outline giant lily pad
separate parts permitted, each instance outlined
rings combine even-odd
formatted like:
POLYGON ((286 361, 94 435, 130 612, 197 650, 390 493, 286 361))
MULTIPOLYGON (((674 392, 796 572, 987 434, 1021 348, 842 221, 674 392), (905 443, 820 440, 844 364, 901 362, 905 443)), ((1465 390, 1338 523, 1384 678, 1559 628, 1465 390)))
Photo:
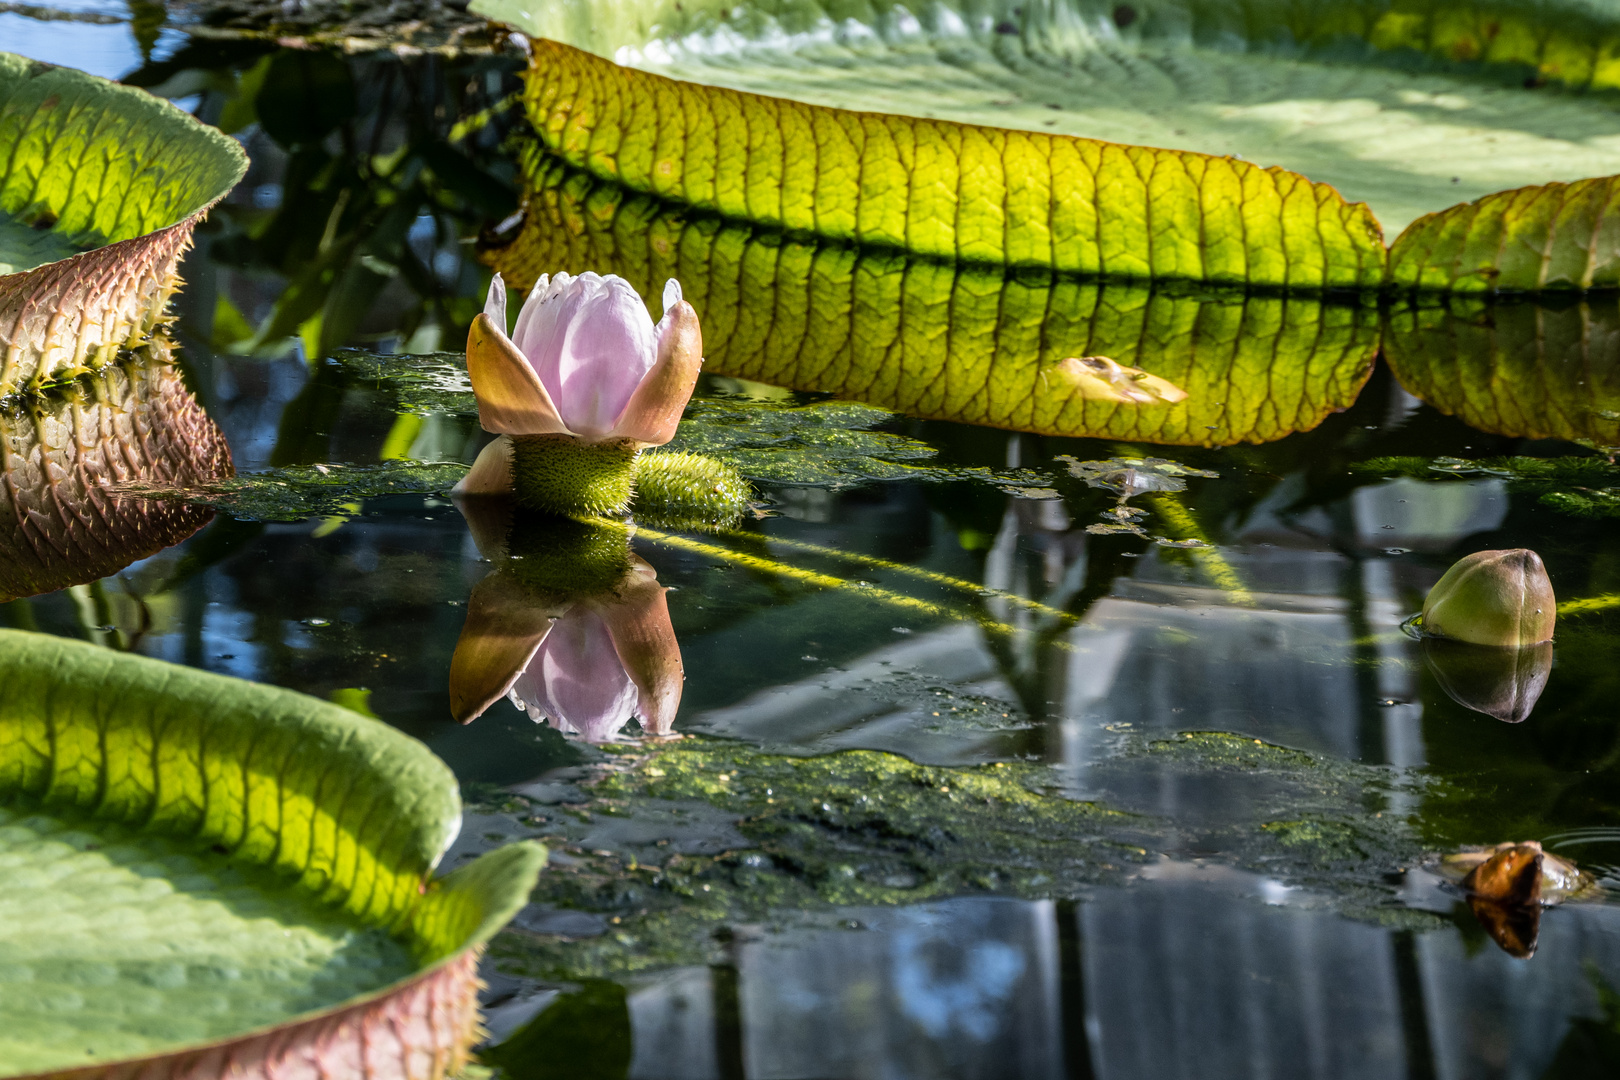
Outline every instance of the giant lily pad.
POLYGON ((1612 298, 1554 308, 1526 302, 1460 306, 1456 309, 1416 307, 1393 312, 1387 320, 1384 353, 1398 380, 1407 390, 1437 408, 1484 432, 1526 438, 1559 438, 1607 448, 1620 446, 1620 314, 1612 298))
POLYGON ((379 722, 301 695, 41 635, 0 630, 0 968, 0 1076, 326 1076, 438 1078, 460 1066, 477 1031, 476 962, 482 946, 526 900, 545 854, 528 843, 500 849, 435 882, 429 876, 460 823, 455 777, 426 747, 379 722))
MULTIPOLYGON (((1391 237, 1419 216, 1504 189, 1620 173, 1613 100, 1620 83, 1620 14, 1610 5, 1557 0, 1530 4, 1487 0, 1060 0, 1045 5, 1006 0, 928 4, 703 0, 591 0, 544 5, 527 0, 476 0, 473 8, 538 36, 566 42, 631 66, 698 83, 830 106, 1243 158, 1262 166, 1282 166, 1366 202, 1391 237)), ((595 168, 639 148, 629 135, 659 107, 666 110, 658 157, 681 165, 657 179, 660 194, 701 189, 706 167, 727 181, 733 201, 747 193, 751 220, 762 176, 726 152, 703 116, 733 99, 709 92, 658 90, 586 120, 575 115, 569 138, 582 138, 588 129, 626 133, 622 145, 602 136, 589 146, 595 168), (689 105, 678 124, 667 111, 678 100, 689 105)), ((1165 199, 1170 175, 1183 185, 1182 158, 1143 152, 1133 158, 1165 199)), ((758 143, 761 114, 736 110, 716 114, 758 143)), ((624 77, 594 72, 580 84, 582 102, 624 77)), ((825 161, 834 144, 803 138, 792 144, 825 161)), ((1203 197, 1215 197, 1222 186, 1193 175, 1203 197)), ((1083 188, 1077 169, 1062 173, 1065 184, 1083 188)), ((889 181, 869 172, 860 178, 866 187, 889 181)), ((1208 161, 1209 177, 1226 175, 1217 161, 1208 161)))
POLYGON ((1419 219, 1400 236, 1390 253, 1388 278, 1393 285, 1406 290, 1468 292, 1576 292, 1620 287, 1620 177, 1598 177, 1571 184, 1555 183, 1502 192, 1419 219))
POLYGON ((674 276, 703 316, 707 371, 871 402, 918 416, 1058 435, 1084 435, 1182 445, 1220 445, 1271 440, 1318 425, 1329 413, 1348 407, 1369 375, 1378 345, 1377 312, 1365 306, 1211 291, 1190 295, 1128 284, 1100 283, 1044 270, 1017 273, 868 250, 849 244, 798 240, 685 214, 680 207, 553 166, 530 196, 523 230, 490 257, 510 283, 527 286, 541 272, 565 268, 619 273, 647 296, 674 276), (1065 358, 1100 354, 1159 376, 1189 392, 1181 403, 1126 404, 1088 398, 1059 368, 1065 358))
POLYGON ((143 91, 117 86, 87 74, 0 52, 0 374, 0 395, 110 361, 117 347, 151 332, 176 285, 175 268, 198 220, 245 174, 246 158, 236 141, 143 91))
POLYGON ((213 516, 207 508, 121 495, 115 486, 133 483, 191 486, 232 476, 234 467, 223 435, 186 388, 166 341, 157 339, 122 363, 37 395, 13 398, 0 406, 0 602, 101 578, 192 535, 213 516))

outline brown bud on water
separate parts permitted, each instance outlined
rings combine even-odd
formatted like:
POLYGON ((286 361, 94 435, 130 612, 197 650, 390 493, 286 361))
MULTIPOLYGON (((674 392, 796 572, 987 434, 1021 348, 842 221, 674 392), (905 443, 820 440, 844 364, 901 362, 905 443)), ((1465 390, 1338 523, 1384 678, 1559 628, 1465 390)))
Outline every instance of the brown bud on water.
POLYGON ((1519 647, 1551 640, 1553 634, 1556 602, 1547 572, 1538 554, 1526 549, 1475 552, 1454 564, 1431 589, 1421 614, 1424 633, 1480 645, 1519 647))
POLYGON ((1509 905, 1539 905, 1541 901, 1543 852, 1539 842, 1528 842, 1500 846, 1463 879, 1462 886, 1471 894, 1484 900, 1509 905))
POLYGON ((1425 661, 1446 694, 1465 707, 1509 723, 1518 723, 1528 718, 1544 690, 1551 671, 1553 648, 1551 641, 1518 648, 1502 648, 1431 637, 1422 642, 1425 661))

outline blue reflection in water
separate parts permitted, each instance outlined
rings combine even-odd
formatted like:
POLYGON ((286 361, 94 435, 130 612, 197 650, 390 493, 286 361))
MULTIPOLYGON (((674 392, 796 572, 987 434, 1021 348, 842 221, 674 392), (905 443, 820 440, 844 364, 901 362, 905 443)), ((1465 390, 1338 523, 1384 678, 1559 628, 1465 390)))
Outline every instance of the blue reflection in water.
POLYGON ((977 942, 962 955, 956 953, 955 945, 937 924, 896 931, 890 951, 895 966, 894 989, 903 1013, 918 1022, 931 1037, 940 1038, 955 1028, 983 1043, 995 1035, 1003 1019, 1000 1012, 1027 966, 1022 953, 1002 941, 977 942))

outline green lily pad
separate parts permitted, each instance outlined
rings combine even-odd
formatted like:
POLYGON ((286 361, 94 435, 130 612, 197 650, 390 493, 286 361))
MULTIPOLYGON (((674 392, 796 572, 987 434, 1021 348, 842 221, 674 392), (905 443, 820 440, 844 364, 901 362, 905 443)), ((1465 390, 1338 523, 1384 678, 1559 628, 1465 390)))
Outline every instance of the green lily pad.
POLYGON ((1380 334, 1376 309, 1361 305, 1217 290, 1178 290, 1092 281, 1048 271, 1010 272, 784 235, 692 215, 679 206, 540 161, 522 229, 487 255, 510 283, 524 287, 542 273, 564 268, 617 273, 648 296, 674 276, 703 319, 706 371, 866 402, 915 416, 1057 435, 1091 436, 1179 445, 1221 445, 1272 440, 1309 428, 1352 403, 1371 372, 1380 334), (1102 355, 1168 380, 1188 393, 1185 402, 1139 404, 1089 399, 1057 370, 1063 359, 1102 355))
POLYGON ((121 496, 112 487, 123 482, 193 486, 232 476, 232 460, 223 435, 186 387, 166 342, 157 340, 125 360, 65 385, 0 402, 0 603, 99 579, 191 536, 212 518, 211 510, 184 504, 121 496))
MULTIPOLYGON (((1389 237, 1420 216, 1502 189, 1620 173, 1620 144, 1613 119, 1620 18, 1611 6, 1562 0, 1534 4, 1443 0, 1066 0, 1045 6, 1002 0, 982 4, 759 0, 596 0, 540 5, 528 0, 476 0, 473 9, 540 37, 563 41, 638 68, 694 82, 830 106, 1196 152, 1286 168, 1368 204, 1389 237)), ((684 129, 688 173, 716 152, 712 136, 684 129)), ((669 126, 660 147, 679 152, 681 141, 669 126)), ((717 162, 718 176, 737 176, 730 160, 717 162)))
POLYGON ((245 174, 247 159, 236 141, 143 91, 122 87, 80 72, 0 52, 0 365, 0 395, 48 381, 112 359, 117 347, 152 331, 176 285, 175 268, 197 222, 245 174))
POLYGON ((460 823, 460 803, 453 774, 422 745, 380 722, 302 695, 37 634, 0 630, 0 963, 0 1077, 89 1068, 82 1076, 112 1075, 138 1057, 147 1069, 214 1073, 229 1059, 245 1076, 270 1076, 277 1065, 315 1069, 345 1061, 365 1063, 356 1075, 440 1077, 463 1062, 476 1032, 476 960, 482 946, 526 901, 545 854, 533 843, 505 847, 436 882, 429 876, 460 823))

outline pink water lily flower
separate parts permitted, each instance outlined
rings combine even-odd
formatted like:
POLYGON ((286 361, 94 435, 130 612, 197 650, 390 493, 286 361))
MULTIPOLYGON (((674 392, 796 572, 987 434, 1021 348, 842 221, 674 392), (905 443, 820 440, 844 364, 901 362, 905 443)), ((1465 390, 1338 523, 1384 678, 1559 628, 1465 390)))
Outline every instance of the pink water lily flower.
MULTIPOLYGON (((476 317, 469 332, 467 362, 483 428, 505 436, 565 436, 589 443, 622 441, 637 449, 670 442, 696 383, 702 361, 702 338, 697 313, 683 298, 679 283, 671 278, 663 289, 663 317, 655 326, 640 295, 623 277, 590 273, 541 275, 526 299, 508 337, 505 282, 495 274, 483 312, 476 317)), ((508 489, 510 446, 502 439, 489 445, 460 489, 465 494, 508 489)))
POLYGON ((467 724, 504 696, 536 722, 547 720, 558 729, 596 743, 611 740, 632 716, 639 716, 648 735, 670 736, 683 689, 683 667, 663 588, 650 564, 630 554, 628 571, 613 589, 598 594, 547 598, 538 596, 505 570, 497 570, 477 585, 468 601, 466 621, 452 660, 450 680, 451 711, 457 720, 467 724))

